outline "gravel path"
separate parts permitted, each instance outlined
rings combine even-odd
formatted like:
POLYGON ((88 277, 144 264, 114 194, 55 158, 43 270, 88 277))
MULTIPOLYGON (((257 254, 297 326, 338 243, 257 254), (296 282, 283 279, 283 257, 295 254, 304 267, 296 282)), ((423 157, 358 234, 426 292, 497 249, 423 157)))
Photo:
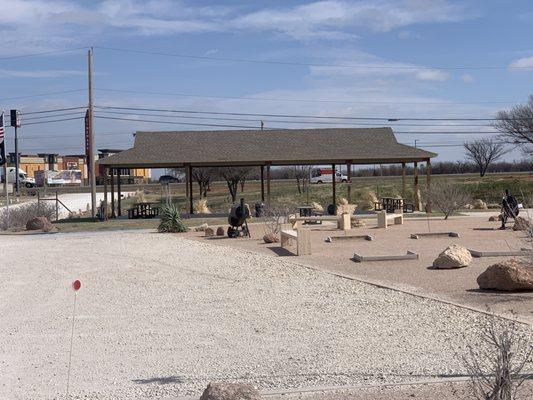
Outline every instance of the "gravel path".
POLYGON ((85 234, 0 237, 0 254, 16 255, 0 262, 0 399, 53 399, 65 393, 73 294, 68 285, 77 277, 83 282, 79 295, 70 392, 84 399, 119 399, 162 398, 199 394, 209 381, 227 379, 251 382, 263 389, 401 381, 462 372, 453 351, 476 341, 476 336, 467 333, 466 343, 460 333, 468 330, 481 315, 436 302, 336 277, 281 260, 261 255, 155 233, 112 232, 90 235, 85 234))

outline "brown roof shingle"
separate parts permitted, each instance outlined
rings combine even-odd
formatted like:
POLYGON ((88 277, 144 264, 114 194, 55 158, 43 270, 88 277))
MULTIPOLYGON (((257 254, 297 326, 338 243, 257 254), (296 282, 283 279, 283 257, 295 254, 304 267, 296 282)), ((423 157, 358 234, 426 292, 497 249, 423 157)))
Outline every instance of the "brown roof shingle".
POLYGON ((421 161, 437 156, 437 154, 398 143, 391 128, 342 128, 308 129, 250 130, 184 131, 136 132, 134 147, 98 161, 101 165, 121 167, 176 167, 188 164, 195 166, 258 165, 270 162, 275 165, 344 163, 350 159, 353 164, 391 163, 421 161))

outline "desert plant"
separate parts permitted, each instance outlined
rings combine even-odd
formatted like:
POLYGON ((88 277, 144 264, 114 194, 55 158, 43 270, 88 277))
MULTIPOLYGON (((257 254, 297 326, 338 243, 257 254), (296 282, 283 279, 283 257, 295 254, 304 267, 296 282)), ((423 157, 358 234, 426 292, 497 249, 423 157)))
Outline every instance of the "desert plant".
POLYGON ((426 197, 430 196, 432 202, 444 215, 444 219, 448 219, 451 214, 456 211, 469 202, 470 196, 462 187, 447 180, 438 182, 438 184, 432 183, 429 190, 429 193, 426 193, 426 197))
POLYGON ((40 201, 42 202, 33 202, 14 207, 9 207, 9 214, 7 209, 4 208, 0 213, 0 230, 15 229, 20 229, 25 228, 27 222, 34 218, 41 217, 45 217, 49 220, 55 219, 56 215, 55 205, 48 203, 40 201))
POLYGON ((212 212, 211 211, 208 206, 207 201, 206 199, 200 199, 202 200, 197 200, 194 204, 193 209, 194 207, 194 212, 198 214, 209 214, 212 212))
POLYGON ((375 205, 374 203, 378 201, 377 197, 374 191, 370 190, 366 190, 362 193, 361 198, 362 198, 361 207, 364 210, 373 210, 375 205))
POLYGON ((158 232, 165 232, 170 233, 185 232, 189 230, 183 223, 180 216, 180 212, 176 205, 172 204, 167 204, 169 205, 164 205, 161 209, 160 215, 161 221, 158 227, 158 232))
POLYGON ((143 203, 147 201, 146 196, 144 190, 136 190, 133 196, 134 200, 134 203, 143 203))
POLYGON ((287 218, 286 210, 278 208, 271 208, 265 211, 265 215, 263 219, 263 227, 265 236, 271 235, 276 237, 279 233, 281 228, 282 223, 286 222, 287 218))
POLYGON ((531 341, 531 333, 527 333, 526 329, 521 329, 520 324, 515 319, 511 322, 502 320, 494 316, 489 316, 475 326, 476 332, 480 339, 477 345, 467 347, 467 354, 460 357, 470 378, 474 395, 478 400, 510 400, 531 398, 522 389, 522 385, 529 375, 525 373, 533 364, 533 347, 531 341))

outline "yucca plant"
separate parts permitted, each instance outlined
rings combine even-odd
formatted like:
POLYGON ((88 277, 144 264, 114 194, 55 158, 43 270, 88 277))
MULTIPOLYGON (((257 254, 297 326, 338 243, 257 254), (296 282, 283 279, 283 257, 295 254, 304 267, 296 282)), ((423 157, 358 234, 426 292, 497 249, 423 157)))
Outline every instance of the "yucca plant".
POLYGON ((173 204, 169 204, 162 206, 160 214, 161 221, 158 227, 158 231, 161 232, 175 233, 180 232, 187 232, 188 228, 183 223, 180 217, 180 213, 178 208, 173 204))

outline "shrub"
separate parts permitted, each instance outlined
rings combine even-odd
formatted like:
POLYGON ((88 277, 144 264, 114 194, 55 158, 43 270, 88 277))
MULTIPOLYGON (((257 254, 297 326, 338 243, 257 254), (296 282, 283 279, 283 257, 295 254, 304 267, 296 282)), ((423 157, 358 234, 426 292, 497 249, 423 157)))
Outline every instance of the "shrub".
POLYGON ((444 219, 448 219, 451 214, 459 209, 469 202, 470 198, 469 194, 460 186, 445 179, 437 184, 431 184, 430 193, 426 193, 426 197, 431 197, 431 200, 436 207, 444 214, 444 219))
POLYGON ((194 204, 194 212, 197 214, 209 214, 212 212, 211 211, 208 206, 207 201, 206 199, 200 199, 202 200, 197 200, 194 204))
POLYGON ((158 227, 158 232, 165 232, 169 233, 184 232, 188 231, 188 229, 183 223, 180 217, 180 212, 178 208, 173 204, 165 205, 161 208, 160 217, 161 215, 161 221, 158 227))
POLYGON ((11 206, 9 209, 9 217, 6 209, 4 208, 0 213, 0 230, 15 229, 25 229, 27 222, 34 218, 41 217, 45 217, 49 220, 54 220, 56 215, 55 207, 53 204, 44 202, 30 202, 32 203, 23 204, 19 206, 11 206))

